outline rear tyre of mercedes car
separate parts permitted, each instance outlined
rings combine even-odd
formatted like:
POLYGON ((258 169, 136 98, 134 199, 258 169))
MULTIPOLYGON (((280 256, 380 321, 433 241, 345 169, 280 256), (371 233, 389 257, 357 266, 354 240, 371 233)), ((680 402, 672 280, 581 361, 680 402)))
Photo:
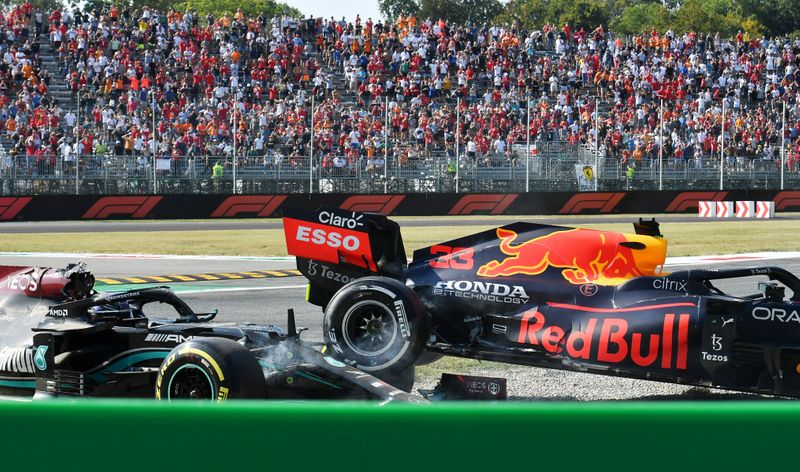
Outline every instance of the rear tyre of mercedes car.
MULTIPOLYGON (((424 349, 429 329, 428 314, 415 293, 402 283, 394 279, 383 277, 365 277, 343 286, 332 298, 325 311, 323 330, 326 344, 332 355, 390 383, 397 375, 413 371, 414 364, 424 349)), ((407 380, 401 388, 410 389, 407 380)))
POLYGON ((174 348, 162 363, 157 376, 155 395, 157 399, 171 400, 176 399, 191 399, 223 401, 229 399, 263 399, 266 395, 266 384, 263 372, 254 355, 238 342, 224 338, 202 338, 185 342, 174 348))

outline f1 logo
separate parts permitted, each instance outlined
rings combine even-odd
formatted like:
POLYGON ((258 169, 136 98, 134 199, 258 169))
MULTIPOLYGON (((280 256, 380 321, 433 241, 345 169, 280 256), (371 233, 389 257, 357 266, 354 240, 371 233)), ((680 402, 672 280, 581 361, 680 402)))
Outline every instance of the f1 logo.
POLYGON ((489 214, 496 215, 505 214, 506 209, 516 200, 519 194, 475 194, 473 195, 467 195, 461 198, 452 208, 448 213, 450 215, 470 215, 477 211, 488 211, 489 214))
POLYGON ((784 191, 777 194, 774 198, 775 206, 775 210, 778 211, 785 210, 789 208, 795 208, 800 207, 800 192, 796 191, 784 191))
POLYGON ((626 194, 625 192, 610 192, 606 193, 601 192, 597 193, 580 193, 575 195, 563 206, 559 212, 561 214, 577 214, 581 213, 585 210, 595 210, 600 213, 608 213, 614 210, 621 200, 626 194))
POLYGON ((106 219, 113 215, 125 215, 131 218, 136 219, 147 217, 153 208, 160 202, 163 197, 159 196, 144 197, 136 196, 120 196, 118 197, 104 197, 98 200, 82 217, 84 219, 106 219))
POLYGON ((21 210, 25 208, 32 199, 32 197, 0 197, 0 220, 6 221, 14 219, 21 210))
POLYGON ((339 207, 346 210, 361 212, 367 212, 378 213, 384 215, 390 215, 401 202, 405 199, 405 195, 358 195, 348 197, 339 207))
POLYGON ((664 212, 682 212, 693 209, 697 209, 701 201, 720 201, 724 200, 728 192, 682 192, 675 197, 669 205, 665 208, 664 212))
POLYGON ((255 214, 256 217, 271 217, 275 212, 286 199, 286 196, 259 195, 257 196, 231 196, 225 199, 214 211, 211 215, 212 218, 230 218, 235 217, 242 213, 255 214))

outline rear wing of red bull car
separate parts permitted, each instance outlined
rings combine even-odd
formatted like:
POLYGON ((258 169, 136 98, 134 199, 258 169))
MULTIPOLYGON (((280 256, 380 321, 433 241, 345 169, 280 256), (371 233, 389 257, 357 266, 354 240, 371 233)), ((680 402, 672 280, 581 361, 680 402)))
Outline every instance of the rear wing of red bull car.
POLYGON ((398 224, 382 215, 348 211, 333 207, 323 206, 317 210, 309 211, 288 208, 283 210, 283 222, 288 254, 297 256, 297 267, 310 281, 307 297, 310 302, 324 306, 336 290, 349 281, 369 275, 380 275, 401 279, 408 264, 398 224))

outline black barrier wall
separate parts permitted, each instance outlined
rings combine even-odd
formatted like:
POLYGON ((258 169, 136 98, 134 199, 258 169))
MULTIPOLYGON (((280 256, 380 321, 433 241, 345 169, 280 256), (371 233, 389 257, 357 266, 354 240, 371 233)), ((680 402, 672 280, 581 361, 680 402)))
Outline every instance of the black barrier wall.
POLYGON ((484 214, 499 215, 620 214, 696 213, 699 201, 775 201, 775 211, 800 210, 800 191, 731 190, 727 191, 654 191, 519 193, 456 194, 452 193, 430 194, 374 195, 324 194, 226 195, 217 194, 199 195, 146 195, 138 196, 52 195, 13 197, 0 197, 0 221, 35 221, 133 219, 185 219, 278 217, 284 207, 313 209, 323 205, 338 206, 349 210, 371 212, 400 216, 428 216, 484 214))

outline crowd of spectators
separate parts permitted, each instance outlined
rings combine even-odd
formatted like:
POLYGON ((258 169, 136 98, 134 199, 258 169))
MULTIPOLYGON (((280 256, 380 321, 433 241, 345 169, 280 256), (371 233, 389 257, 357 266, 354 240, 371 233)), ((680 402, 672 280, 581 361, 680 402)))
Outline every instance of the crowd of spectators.
MULTIPOLYGON (((0 130, 11 143, 13 148, 41 160, 50 159, 55 162, 56 155, 49 152, 55 143, 50 141, 59 134, 51 132, 58 128, 61 112, 48 95, 48 88, 51 78, 47 70, 41 67, 39 59, 39 38, 45 27, 43 13, 34 10, 30 2, 11 8, 0 8, 0 93, 0 130)), ((3 158, 0 163, 4 169, 13 163, 3 158)))
POLYGON ((672 162, 718 158, 724 141, 726 156, 735 161, 775 161, 782 143, 787 145, 789 167, 794 170, 800 153, 799 86, 800 40, 785 38, 720 37, 716 35, 647 32, 622 38, 599 27, 591 31, 547 24, 539 31, 525 31, 514 25, 452 25, 445 22, 402 17, 392 23, 360 19, 247 18, 239 11, 218 17, 175 11, 109 7, 88 12, 66 9, 43 13, 27 3, 0 11, 0 119, 12 153, 25 156, 40 167, 75 164, 77 156, 138 156, 144 166, 153 154, 177 162, 199 159, 208 171, 219 158, 256 166, 301 165, 313 151, 323 168, 381 168, 385 153, 401 166, 430 155, 463 156, 464 162, 502 165, 518 156, 529 136, 532 143, 556 141, 593 147, 598 141, 601 152, 624 163, 648 161, 660 155, 672 162), (47 40, 58 59, 58 80, 66 83, 72 100, 61 104, 47 93, 52 79, 40 61, 40 45, 47 40), (783 102, 787 107, 786 135, 781 137, 783 102))

